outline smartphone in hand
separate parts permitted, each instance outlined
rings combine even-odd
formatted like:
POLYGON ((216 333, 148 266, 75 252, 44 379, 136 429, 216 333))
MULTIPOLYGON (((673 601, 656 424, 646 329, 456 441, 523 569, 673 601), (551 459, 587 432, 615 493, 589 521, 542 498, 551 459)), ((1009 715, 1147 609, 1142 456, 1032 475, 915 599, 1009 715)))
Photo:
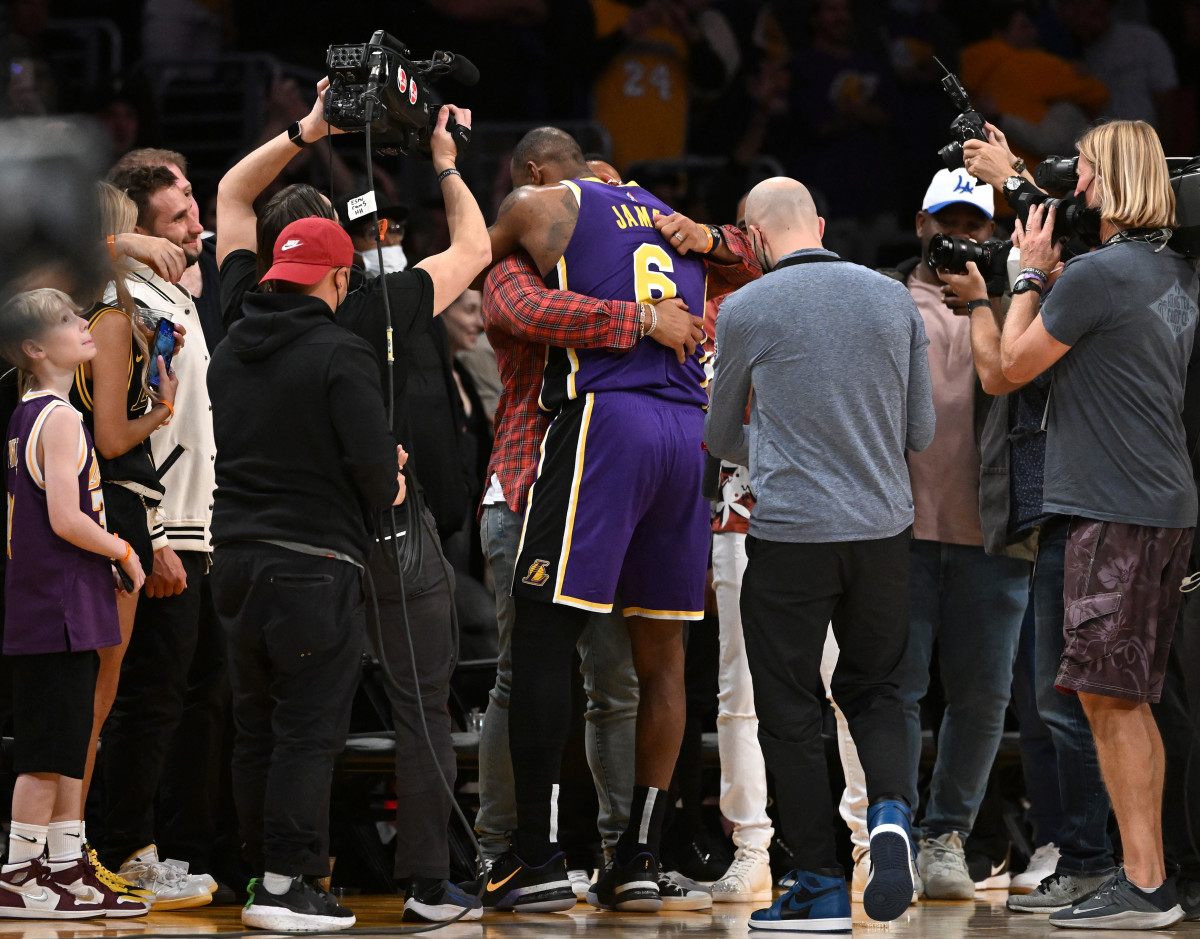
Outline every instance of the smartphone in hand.
POLYGON ((163 359, 165 366, 169 371, 175 343, 174 332, 174 325, 169 318, 165 317, 159 319, 154 330, 154 342, 149 352, 149 369, 147 381, 148 386, 157 391, 160 383, 157 360, 160 355, 163 359))

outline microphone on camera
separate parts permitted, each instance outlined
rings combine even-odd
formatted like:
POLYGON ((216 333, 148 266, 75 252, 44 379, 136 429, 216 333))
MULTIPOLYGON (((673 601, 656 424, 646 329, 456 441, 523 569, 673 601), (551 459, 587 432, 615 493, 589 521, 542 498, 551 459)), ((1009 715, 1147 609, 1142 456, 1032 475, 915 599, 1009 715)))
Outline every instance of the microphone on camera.
POLYGON ((435 51, 431 60, 435 63, 446 67, 448 75, 464 86, 472 86, 478 83, 480 75, 477 67, 464 56, 450 52, 435 51))

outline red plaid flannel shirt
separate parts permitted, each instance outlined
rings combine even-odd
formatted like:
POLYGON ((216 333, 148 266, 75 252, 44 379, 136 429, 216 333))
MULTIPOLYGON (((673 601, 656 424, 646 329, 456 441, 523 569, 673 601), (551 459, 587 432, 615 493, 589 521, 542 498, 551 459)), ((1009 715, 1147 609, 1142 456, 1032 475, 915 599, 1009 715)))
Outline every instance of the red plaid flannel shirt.
MULTIPOLYGON (((641 318, 637 302, 604 300, 547 288, 529 256, 521 251, 500 261, 488 275, 483 294, 483 313, 487 335, 495 352, 502 388, 495 415, 495 437, 487 475, 497 474, 508 506, 517 513, 523 513, 529 488, 535 479, 541 442, 551 419, 538 408, 547 346, 628 350, 638 342, 641 318)), ((747 238, 734 226, 722 228, 728 246, 743 262, 738 265, 709 265, 721 278, 711 277, 709 289, 726 293, 761 274, 747 238)))

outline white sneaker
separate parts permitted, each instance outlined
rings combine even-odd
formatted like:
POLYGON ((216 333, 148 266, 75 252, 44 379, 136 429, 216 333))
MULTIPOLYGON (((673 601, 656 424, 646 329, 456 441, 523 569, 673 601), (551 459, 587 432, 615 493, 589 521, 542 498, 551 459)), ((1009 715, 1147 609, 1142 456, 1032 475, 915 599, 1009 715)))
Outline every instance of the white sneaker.
POLYGON ((711 909, 713 899, 709 888, 675 871, 665 872, 660 868, 658 882, 663 911, 697 911, 711 909))
POLYGON ((923 839, 919 846, 917 866, 923 882, 924 894, 928 899, 947 900, 970 900, 974 898, 975 885, 967 868, 962 841, 957 832, 948 832, 934 838, 923 839))
POLYGON ((592 881, 592 872, 581 869, 569 870, 567 875, 577 899, 581 901, 585 900, 592 881))
POLYGON ((162 862, 176 868, 187 874, 193 879, 203 884, 209 889, 210 893, 215 893, 218 888, 216 880, 210 875, 206 873, 196 874, 190 874, 190 862, 176 859, 168 858, 162 862))
POLYGON ((711 893, 713 902, 747 902, 770 901, 773 897, 773 884, 767 851, 745 848, 738 848, 733 862, 723 876, 711 885, 711 893))
POLYGON ((1008 889, 1010 894, 1026 895, 1034 891, 1045 878, 1055 873, 1060 855, 1058 847, 1052 843, 1040 846, 1036 849, 1030 859, 1026 870, 1022 873, 1012 877, 1008 889))
POLYGON ((153 893, 152 911, 157 912, 195 907, 211 903, 212 893, 205 883, 173 865, 162 862, 158 859, 156 845, 149 845, 125 861, 117 873, 136 887, 153 893))

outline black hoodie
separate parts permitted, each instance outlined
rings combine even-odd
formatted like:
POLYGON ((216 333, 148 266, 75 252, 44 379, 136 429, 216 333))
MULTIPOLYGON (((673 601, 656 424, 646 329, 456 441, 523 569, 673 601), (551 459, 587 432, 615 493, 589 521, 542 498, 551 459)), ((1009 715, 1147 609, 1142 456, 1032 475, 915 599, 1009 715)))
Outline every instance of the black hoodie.
POLYGON ((365 563, 371 536, 371 520, 394 499, 398 490, 396 445, 387 425, 377 363, 369 344, 336 324, 330 309, 322 300, 297 294, 247 294, 244 303, 244 318, 230 325, 227 337, 213 352, 207 379, 212 404, 216 449, 216 493, 212 528, 213 546, 235 541, 264 540, 291 542, 339 552, 365 563))

